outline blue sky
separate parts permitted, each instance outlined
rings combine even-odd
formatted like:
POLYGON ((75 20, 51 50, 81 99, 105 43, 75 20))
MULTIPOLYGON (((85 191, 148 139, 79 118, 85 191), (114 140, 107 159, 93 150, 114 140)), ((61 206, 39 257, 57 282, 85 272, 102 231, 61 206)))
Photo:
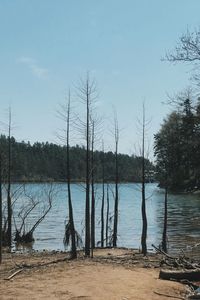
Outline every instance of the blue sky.
MULTIPOLYGON (((152 120, 148 133, 148 139, 152 141, 154 133, 158 131, 163 119, 171 108, 161 103, 166 100, 166 93, 172 94, 180 91, 189 85, 189 81, 191 66, 180 64, 173 65, 161 60, 167 50, 173 49, 180 35, 185 32, 188 27, 191 31, 200 26, 199 18, 200 0, 105 0, 16 0, 0 0, 0 114, 0 119, 6 122, 6 109, 11 105, 15 128, 13 133, 17 140, 56 142, 55 133, 61 125, 55 113, 59 103, 64 102, 65 94, 69 87, 73 87, 80 77, 84 77, 87 70, 96 79, 99 93, 99 112, 106 116, 105 122, 106 149, 112 150, 113 140, 106 132, 109 125, 108 119, 112 117, 112 108, 114 104, 118 115, 119 127, 123 128, 119 144, 121 152, 133 153, 139 138, 136 119, 142 115, 142 103, 145 99, 147 117, 152 120)), ((76 94, 72 92, 72 97, 76 99, 76 94)), ((0 130, 4 132, 3 125, 0 130)))

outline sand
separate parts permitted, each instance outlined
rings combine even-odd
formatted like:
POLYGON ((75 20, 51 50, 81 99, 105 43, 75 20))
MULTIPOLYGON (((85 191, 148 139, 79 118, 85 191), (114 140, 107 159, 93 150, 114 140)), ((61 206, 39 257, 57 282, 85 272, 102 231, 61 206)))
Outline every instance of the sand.
POLYGON ((4 259, 3 263, 0 267, 0 300, 12 300, 47 299, 76 300, 74 299, 95 300, 103 299, 108 300, 124 300, 133 299, 137 300, 178 299, 174 297, 183 297, 186 291, 185 286, 175 282, 165 281, 158 279, 159 271, 155 258, 153 257, 143 260, 139 254, 132 254, 132 251, 116 249, 117 250, 108 249, 104 250, 99 250, 95 252, 94 259, 85 259, 81 257, 75 261, 67 261, 46 265, 42 267, 38 265, 51 262, 55 260, 65 258, 67 254, 61 253, 41 253, 33 255, 16 254, 10 255, 4 255, 4 259), (18 266, 24 266, 23 270, 10 280, 4 280, 20 268, 18 266), (156 294, 156 293, 165 294, 165 296, 156 294), (169 298, 167 296, 176 296, 169 298))

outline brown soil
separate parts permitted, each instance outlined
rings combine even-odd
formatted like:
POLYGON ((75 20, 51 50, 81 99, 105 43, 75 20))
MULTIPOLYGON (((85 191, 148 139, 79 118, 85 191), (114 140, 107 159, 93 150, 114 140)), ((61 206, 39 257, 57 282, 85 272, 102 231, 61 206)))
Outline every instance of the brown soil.
POLYGON ((85 259, 80 255, 76 261, 65 260, 67 261, 54 262, 57 260, 61 260, 66 257, 66 253, 51 253, 19 254, 4 254, 3 258, 3 262, 0 266, 0 300, 10 300, 53 299, 74 300, 79 299, 90 300, 94 299, 111 300, 124 300, 133 299, 137 300, 178 299, 175 297, 184 297, 186 291, 185 286, 175 282, 165 281, 158 279, 159 273, 159 258, 155 255, 151 255, 147 258, 143 258, 140 254, 126 249, 105 249, 103 250, 95 250, 93 259, 85 259), (10 280, 4 280, 19 269, 23 270, 10 280), (172 296, 170 299, 166 296, 172 296), (164 294, 159 295, 155 293, 164 294))

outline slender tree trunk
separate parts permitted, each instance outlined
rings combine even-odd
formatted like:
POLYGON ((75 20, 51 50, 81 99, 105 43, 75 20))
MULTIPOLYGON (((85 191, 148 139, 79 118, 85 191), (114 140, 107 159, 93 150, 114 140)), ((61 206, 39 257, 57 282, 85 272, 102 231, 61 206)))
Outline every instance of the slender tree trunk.
POLYGON ((69 94, 68 106, 67 113, 67 182, 68 198, 69 216, 70 227, 71 237, 71 258, 75 259, 76 257, 77 259, 76 240, 76 236, 74 224, 73 211, 71 195, 71 183, 70 164, 69 142, 70 128, 70 92, 69 94))
POLYGON ((8 242, 8 246, 10 249, 11 251, 12 241, 12 212, 11 195, 11 110, 9 107, 9 124, 8 131, 9 129, 8 140, 8 175, 7 179, 8 183, 7 192, 7 209, 8 221, 7 238, 8 242))
POLYGON ((103 249, 104 245, 104 210, 105 194, 105 175, 104 158, 104 150, 103 148, 103 152, 102 167, 102 198, 101 215, 101 246, 103 249))
POLYGON ((113 247, 117 247, 117 242, 118 226, 118 204, 119 200, 118 189, 118 156, 116 153, 115 157, 116 163, 116 170, 115 187, 115 197, 114 214, 114 221, 113 238, 113 247))
POLYGON ((93 258, 93 250, 95 247, 95 191, 94 184, 94 180, 92 177, 91 184, 91 255, 93 258))
POLYGON ((84 135, 86 139, 86 159, 85 182, 85 186, 86 184, 85 191, 86 191, 85 196, 85 251, 85 255, 86 257, 90 256, 91 238, 91 224, 90 197, 91 175, 91 154, 90 150, 91 132, 92 111, 92 105, 95 100, 97 96, 96 93, 95 82, 90 80, 89 73, 87 73, 86 79, 80 81, 80 85, 78 88, 78 96, 79 98, 84 104, 86 108, 86 121, 82 122, 82 125, 84 125, 84 135))
POLYGON ((164 224, 163 228, 162 243, 162 250, 167 253, 167 221, 168 215, 167 217, 168 211, 168 189, 166 185, 165 190, 165 197, 164 212, 164 224))
POLYGON ((92 123, 92 139, 91 156, 91 255, 93 258, 93 250, 95 247, 95 197, 94 180, 94 120, 92 123))
POLYGON ((141 241, 142 249, 142 253, 143 253, 145 257, 147 253, 147 246, 146 242, 147 236, 147 223, 146 208, 146 204, 145 185, 145 158, 144 154, 145 148, 145 116, 144 105, 143 107, 143 115, 142 134, 142 204, 141 208, 142 214, 142 232, 141 241))
POLYGON ((67 184, 68 188, 68 198, 69 214, 70 223, 71 231, 70 229, 71 233, 71 258, 73 259, 77 258, 76 243, 75 231, 73 215, 73 209, 72 205, 71 194, 70 182, 69 180, 67 184))
POLYGON ((108 248, 109 244, 109 186, 107 182, 107 204, 106 219, 106 245, 108 248))
POLYGON ((2 262, 2 236, 3 238, 2 231, 2 157, 0 153, 0 265, 2 262))
POLYGON ((86 89, 86 136, 86 193, 85 212, 85 256, 90 256, 90 119, 89 94, 89 79, 87 76, 86 89))
POLYGON ((119 182, 118 157, 118 148, 119 136, 119 132, 117 118, 115 115, 115 195, 114 212, 113 237, 113 247, 117 247, 117 243, 118 225, 118 214, 119 196, 119 192, 118 188, 119 182))

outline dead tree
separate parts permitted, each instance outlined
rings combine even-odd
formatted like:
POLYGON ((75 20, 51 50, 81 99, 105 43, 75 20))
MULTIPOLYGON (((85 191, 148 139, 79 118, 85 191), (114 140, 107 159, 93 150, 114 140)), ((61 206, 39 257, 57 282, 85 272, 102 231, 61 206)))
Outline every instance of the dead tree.
POLYGON ((104 245, 104 211, 105 195, 105 160, 104 155, 105 157, 104 150, 104 145, 102 148, 102 163, 101 161, 102 167, 102 195, 101 212, 101 246, 103 249, 104 245))
POLYGON ((115 149, 115 190, 114 209, 114 213, 113 232, 113 247, 117 247, 117 243, 118 227, 118 215, 119 197, 119 171, 118 158, 118 154, 119 136, 119 130, 117 116, 115 111, 114 116, 114 131, 115 149))
POLYGON ((93 111, 91 118, 91 166, 90 165, 91 171, 91 255, 93 258, 93 249, 95 248, 96 240, 95 230, 96 230, 95 220, 96 218, 96 201, 95 182, 95 174, 96 170, 95 153, 94 151, 96 142, 98 141, 98 137, 100 133, 100 128, 102 121, 93 111))
POLYGON ((142 253, 145 257, 147 253, 147 245, 146 241, 147 237, 147 223, 146 208, 146 204, 145 185, 145 144, 145 128, 146 124, 145 115, 145 108, 143 103, 143 109, 142 128, 142 150, 141 148, 142 154, 142 203, 141 207, 142 217, 142 232, 141 239, 142 253))
POLYGON ((67 167, 66 165, 67 171, 67 182, 68 200, 69 220, 67 226, 66 224, 65 233, 65 242, 69 241, 70 237, 71 239, 71 258, 73 259, 77 258, 76 241, 76 233, 74 223, 73 210, 71 192, 71 181, 70 162, 70 146, 69 142, 70 136, 70 116, 71 104, 71 100, 70 91, 69 91, 67 107, 66 108, 66 136, 67 156, 67 167))
POLYGON ((54 188, 53 184, 52 184, 45 186, 43 190, 39 193, 37 194, 31 195, 31 193, 25 192, 24 196, 28 198, 28 202, 26 206, 21 208, 21 212, 19 212, 18 216, 22 221, 21 226, 17 227, 16 228, 15 241, 19 243, 30 243, 34 241, 34 239, 33 234, 36 229, 45 218, 49 212, 51 210, 54 197, 57 192, 54 188), (27 221, 28 216, 30 216, 34 209, 36 210, 37 208, 37 215, 40 214, 36 219, 29 230, 27 230, 26 226, 28 222, 27 221))
POLYGON ((77 89, 78 93, 78 96, 81 101, 85 106, 86 120, 85 122, 82 122, 81 126, 84 130, 86 143, 86 156, 85 189, 86 193, 85 194, 85 256, 90 256, 91 234, 91 222, 90 205, 91 207, 90 200, 91 175, 91 127, 92 105, 97 97, 95 81, 90 79, 89 73, 87 73, 85 80, 81 80, 79 85, 77 89))
POLYGON ((76 260, 77 256, 77 246, 81 243, 81 239, 79 235, 75 229, 74 220, 73 208, 71 192, 71 175, 70 144, 71 122, 72 122, 71 113, 71 98, 70 89, 68 95, 68 100, 66 105, 61 105, 60 109, 58 112, 58 116, 61 120, 65 122, 64 137, 61 134, 59 137, 60 140, 63 141, 66 146, 66 162, 67 180, 67 184, 68 206, 68 217, 69 215, 68 221, 66 224, 65 229, 64 244, 67 246, 71 245, 71 258, 76 260))
POLYGON ((33 234, 35 230, 39 225, 45 218, 47 214, 48 214, 52 207, 53 197, 54 199, 54 193, 53 184, 50 184, 50 186, 47 190, 45 189, 43 194, 39 196, 42 198, 41 202, 39 202, 43 204, 42 213, 40 216, 28 232, 25 234, 24 239, 27 242, 31 241, 30 242, 34 241, 33 234))
MULTIPOLYGON (((5 221, 3 225, 2 236, 3 243, 4 245, 9 247, 10 251, 11 250, 12 242, 12 210, 11 189, 11 147, 12 139, 11 135, 12 125, 12 120, 11 109, 9 106, 8 113, 8 124, 6 124, 6 130, 8 130, 7 145, 7 149, 5 155, 6 159, 3 160, 7 162, 6 163, 5 166, 1 165, 2 171, 4 166, 5 171, 4 169, 5 174, 4 178, 7 185, 6 189, 7 197, 6 202, 7 200, 7 208, 6 206, 7 212, 7 218, 4 216, 5 221)), ((2 161, 2 156, 1 159, 2 161)))
POLYGON ((162 241, 162 250, 167 253, 167 229, 168 213, 168 189, 166 184, 165 189, 165 194, 164 211, 164 224, 163 228, 162 241))
POLYGON ((7 182, 7 214, 8 218, 7 237, 8 246, 11 250, 12 240, 12 212, 11 193, 11 123, 11 109, 9 106, 9 112, 8 131, 8 157, 7 182))
POLYGON ((91 242, 92 258, 93 256, 93 250, 95 247, 95 195, 94 178, 94 139, 95 131, 94 133, 95 128, 94 119, 92 122, 92 133, 91 150, 91 242))
MULTIPOLYGON (((69 92, 67 108, 67 130, 66 134, 67 134, 66 138, 67 150, 67 181, 68 199, 69 219, 69 227, 71 239, 71 256, 73 259, 77 258, 76 243, 76 233, 74 224, 73 209, 71 195, 71 182, 70 163, 70 154, 69 150, 70 146, 69 144, 70 132, 70 108, 71 110, 70 103, 71 99, 70 98, 70 92, 69 92)), ((67 232, 68 231, 65 231, 65 236, 67 232)))
POLYGON ((106 196, 107 194, 106 199, 107 206, 106 209, 106 247, 108 247, 110 243, 109 242, 109 185, 107 182, 107 191, 106 196))
MULTIPOLYGON (((28 243, 33 241, 33 236, 31 239, 29 234, 27 234, 26 229, 27 220, 33 210, 39 205, 40 201, 38 200, 36 201, 34 196, 33 195, 29 195, 26 191, 25 184, 23 187, 23 194, 20 195, 27 198, 27 202, 25 205, 24 203, 22 207, 19 211, 17 217, 21 220, 21 224, 20 225, 18 224, 17 226, 15 218, 13 215, 15 227, 15 236, 14 241, 18 243, 28 243)), ((18 201, 17 197, 14 202, 16 202, 18 201)))
POLYGON ((90 93, 90 88, 89 77, 87 76, 84 88, 84 94, 86 101, 86 195, 85 214, 85 254, 86 256, 90 256, 90 120, 90 93))
POLYGON ((3 223, 2 216, 2 157, 0 152, 0 265, 2 262, 2 237, 3 239, 2 230, 2 221, 3 223))

